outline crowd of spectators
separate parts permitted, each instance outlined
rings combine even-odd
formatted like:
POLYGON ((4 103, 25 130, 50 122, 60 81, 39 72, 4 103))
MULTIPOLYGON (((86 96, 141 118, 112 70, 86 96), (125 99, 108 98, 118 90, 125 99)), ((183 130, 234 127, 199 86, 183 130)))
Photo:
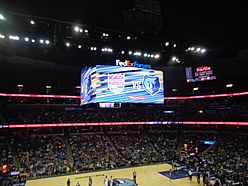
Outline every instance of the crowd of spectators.
POLYGON ((74 134, 69 136, 69 141, 74 161, 74 170, 75 172, 88 170, 103 169, 111 168, 122 167, 124 166, 126 162, 124 158, 119 154, 109 142, 107 139, 107 137, 100 134, 88 134, 82 135, 78 134, 74 134))
POLYGON ((248 111, 247 113, 248 101, 236 99, 232 99, 225 99, 210 101, 205 100, 197 101, 194 100, 181 102, 178 103, 169 101, 164 106, 148 105, 141 108, 136 108, 136 106, 132 106, 127 108, 115 109, 100 109, 96 107, 88 108, 82 108, 75 105, 70 107, 68 104, 45 104, 47 105, 40 104, 36 105, 32 104, 16 104, 19 106, 7 103, 7 106, 0 105, 0 122, 10 123, 11 124, 16 123, 20 124, 25 123, 47 123, 88 122, 118 122, 141 121, 196 121, 194 120, 203 121, 247 121, 248 111))
POLYGON ((125 134, 121 135, 119 134, 111 135, 110 138, 112 140, 116 147, 119 152, 124 156, 126 160, 128 160, 131 165, 147 164, 149 163, 162 161, 161 155, 154 149, 148 137, 145 135, 138 133, 134 133, 136 134, 125 134))
POLYGON ((151 140, 153 144, 155 149, 159 152, 163 161, 170 161, 176 158, 176 152, 178 144, 177 132, 173 132, 159 133, 155 132, 157 133, 152 133, 149 135, 149 139, 151 140))
POLYGON ((17 124, 24 123, 52 123, 83 122, 104 122, 135 121, 155 121, 155 117, 154 112, 149 113, 148 109, 138 113, 128 110, 117 110, 119 111, 111 110, 64 110, 64 108, 58 107, 53 107, 51 108, 19 108, 3 110, 2 113, 7 123, 19 123, 17 124))
MULTIPOLYGON (((248 175, 248 154, 247 156, 248 144, 247 145, 248 135, 233 134, 227 133, 229 134, 224 134, 216 136, 208 137, 207 139, 211 138, 211 139, 215 139, 217 143, 215 144, 209 149, 206 152, 193 157, 191 156, 186 156, 182 161, 187 164, 192 171, 196 172, 200 172, 208 177, 214 177, 219 179, 222 184, 227 184, 246 185, 248 182, 247 173, 248 175)), ((191 135, 196 137, 200 135, 195 134, 191 135)), ((202 139, 206 139, 204 135, 202 139)), ((183 142, 187 143, 187 140, 183 142)), ((190 135, 188 133, 188 138, 190 135)))
POLYGON ((13 157, 11 145, 12 141, 7 139, 3 136, 0 136, 0 165, 6 165, 11 167, 14 168, 13 159, 13 157))
POLYGON ((232 182, 241 183, 247 183, 248 165, 248 160, 247 156, 248 152, 247 135, 237 133, 233 134, 219 132, 193 131, 167 130, 161 130, 160 128, 148 127, 130 126, 130 128, 118 127, 114 131, 114 127, 110 127, 108 131, 101 131, 103 129, 95 127, 100 131, 82 131, 80 127, 75 128, 73 126, 65 131, 54 130, 55 133, 50 132, 42 135, 36 130, 32 130, 25 134, 20 131, 13 133, 9 133, 7 141, 1 138, 0 142, 1 154, 1 164, 5 163, 12 167, 16 167, 27 176, 36 177, 40 177, 70 173, 125 167, 164 162, 176 162, 185 164, 194 172, 198 172, 219 178, 224 183, 232 182), (194 147, 200 147, 204 140, 213 140, 217 142, 207 150, 199 148, 199 152, 195 152, 194 156, 189 154, 194 151, 194 147), (13 163, 13 158, 16 154, 17 162, 13 163), (184 144, 188 144, 188 149, 184 150, 184 144), (188 154, 181 157, 182 153, 188 154), (61 134, 54 134, 59 131, 61 134))
POLYGON ((71 164, 67 157, 66 147, 64 139, 64 136, 56 135, 46 135, 34 136, 32 135, 28 137, 22 135, 14 138, 15 142, 14 147, 16 148, 16 152, 18 157, 21 169, 23 172, 28 173, 29 176, 46 176, 54 174, 59 174, 68 172, 71 166, 71 164))

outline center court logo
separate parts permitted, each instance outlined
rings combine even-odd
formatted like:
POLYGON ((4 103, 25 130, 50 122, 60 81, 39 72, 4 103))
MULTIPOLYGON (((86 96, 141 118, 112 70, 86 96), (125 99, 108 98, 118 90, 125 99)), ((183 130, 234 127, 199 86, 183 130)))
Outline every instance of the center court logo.
POLYGON ((119 73, 115 74, 108 74, 108 87, 111 92, 115 94, 121 93, 124 89, 125 85, 125 74, 123 73, 119 73))

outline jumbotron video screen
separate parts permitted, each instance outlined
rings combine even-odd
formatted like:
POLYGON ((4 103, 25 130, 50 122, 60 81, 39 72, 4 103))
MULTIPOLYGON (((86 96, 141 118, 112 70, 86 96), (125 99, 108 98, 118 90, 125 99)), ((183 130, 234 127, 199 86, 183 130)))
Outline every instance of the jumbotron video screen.
POLYGON ((164 89, 163 72, 161 71, 149 69, 132 67, 115 66, 101 65, 96 65, 98 66, 83 69, 81 75, 81 105, 92 103, 105 103, 103 102, 111 103, 139 103, 160 104, 164 104, 164 89))
POLYGON ((216 75, 215 77, 213 67, 207 66, 201 66, 197 67, 186 67, 185 70, 186 76, 186 80, 188 83, 195 82, 203 81, 216 80, 216 75))

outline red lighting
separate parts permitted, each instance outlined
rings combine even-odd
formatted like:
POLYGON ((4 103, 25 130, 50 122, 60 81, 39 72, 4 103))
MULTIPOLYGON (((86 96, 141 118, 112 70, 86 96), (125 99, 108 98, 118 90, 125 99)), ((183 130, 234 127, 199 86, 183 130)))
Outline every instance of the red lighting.
POLYGON ((241 93, 236 93, 220 94, 208 95, 192 96, 187 96, 171 97, 165 97, 165 100, 180 100, 195 99, 213 98, 223 97, 227 97, 240 96, 248 95, 248 92, 239 92, 241 93))
MULTIPOLYGON (((84 126, 109 126, 128 125, 141 125, 148 124, 153 125, 151 124, 156 124, 159 122, 100 122, 92 123, 86 122, 88 123, 66 123, 48 124, 10 124, 9 123, 8 128, 33 128, 52 127, 65 127, 84 126)), ((183 121, 182 124, 188 125, 192 124, 197 125, 229 125, 244 126, 248 126, 248 122, 230 122, 224 121, 220 122, 212 121, 183 121)), ((171 121, 167 123, 173 123, 171 121)), ((163 122, 166 123, 166 122, 167 121, 163 122)))
POLYGON ((72 99, 80 99, 80 96, 64 95, 49 95, 33 94, 12 94, 0 93, 0 96, 9 97, 22 97, 37 98, 56 98, 69 99, 67 98, 72 99))
MULTIPOLYGON (((186 96, 170 97, 166 97, 163 99, 168 100, 179 100, 196 99, 213 98, 224 97, 241 96, 248 95, 248 92, 239 92, 241 93, 237 93, 219 94, 208 95, 192 96, 186 96)), ((52 98, 69 99, 80 99, 80 96, 66 95, 50 95, 32 94, 14 94, 0 93, 0 96, 7 97, 20 97, 37 98, 52 98)))
POLYGON ((248 122, 240 122, 236 121, 232 122, 224 121, 185 121, 181 123, 186 124, 201 125, 234 125, 247 126, 248 124, 248 122))
POLYGON ((144 96, 128 96, 128 100, 145 100, 147 98, 144 96))
POLYGON ((202 66, 195 69, 197 70, 195 71, 199 72, 206 71, 210 71, 211 69, 211 67, 207 66, 202 66))
POLYGON ((51 127, 66 127, 83 126, 102 126, 119 125, 137 125, 148 124, 148 122, 97 122, 95 123, 67 123, 49 124, 10 124, 9 123, 8 128, 34 128, 51 127))

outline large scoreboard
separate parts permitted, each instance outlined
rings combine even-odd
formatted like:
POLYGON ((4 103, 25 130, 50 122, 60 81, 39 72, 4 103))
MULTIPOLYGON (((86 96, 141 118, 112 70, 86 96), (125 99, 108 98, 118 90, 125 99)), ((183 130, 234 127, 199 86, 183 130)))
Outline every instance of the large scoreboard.
POLYGON ((163 72, 161 71, 143 68, 131 67, 119 66, 97 65, 98 66, 83 69, 81 75, 81 105, 92 103, 139 103, 160 104, 164 104, 164 97, 163 72))

